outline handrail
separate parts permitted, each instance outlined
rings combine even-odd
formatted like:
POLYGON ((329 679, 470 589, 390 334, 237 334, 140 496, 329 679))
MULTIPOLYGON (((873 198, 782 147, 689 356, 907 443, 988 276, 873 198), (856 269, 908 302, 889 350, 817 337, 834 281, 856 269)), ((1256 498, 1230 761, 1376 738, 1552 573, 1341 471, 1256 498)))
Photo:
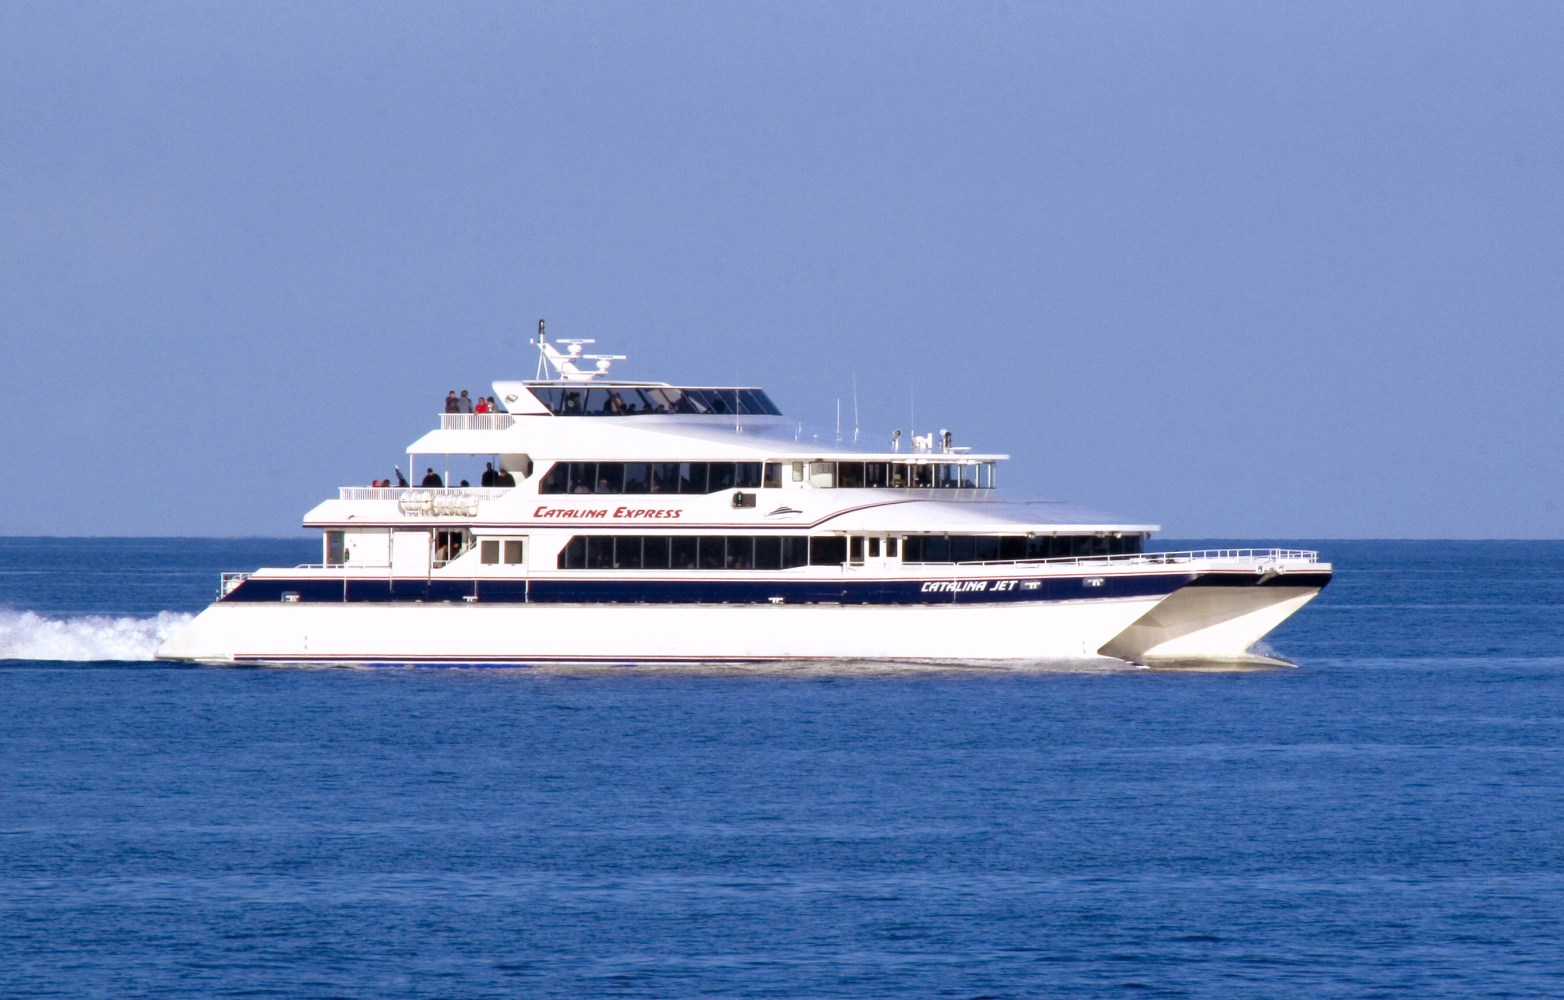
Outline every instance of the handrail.
POLYGON ((422 492, 448 494, 458 494, 479 499, 493 499, 506 495, 513 487, 442 487, 438 488, 411 487, 339 487, 339 500, 400 500, 405 494, 422 492))
POLYGON ((1053 565, 1082 566, 1108 564, 1146 564, 1161 565, 1194 562, 1299 562, 1314 564, 1320 562, 1317 550, 1267 549, 1222 549, 1158 552, 1112 555, 1095 555, 1012 560, 922 561, 908 565, 1011 566, 1016 565, 1053 565))
POLYGON ((514 426, 514 417, 508 413, 440 413, 440 430, 504 430, 514 426))

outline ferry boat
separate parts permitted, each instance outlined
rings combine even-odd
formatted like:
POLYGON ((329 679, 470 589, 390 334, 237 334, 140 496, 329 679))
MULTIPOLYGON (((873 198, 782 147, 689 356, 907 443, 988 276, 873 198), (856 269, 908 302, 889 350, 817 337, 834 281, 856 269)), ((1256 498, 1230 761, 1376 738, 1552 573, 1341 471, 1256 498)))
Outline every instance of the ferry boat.
POLYGON ((585 354, 589 340, 548 340, 539 323, 537 378, 493 382, 497 413, 441 413, 438 426, 407 447, 411 470, 430 467, 427 484, 344 488, 305 515, 304 525, 323 534, 320 563, 224 574, 216 600, 158 648, 159 658, 211 662, 526 665, 557 663, 641 664, 807 660, 1040 661, 1105 657, 1135 663, 1263 660, 1250 647, 1321 592, 1333 572, 1314 552, 1282 549, 1151 551, 1147 541, 1159 527, 1001 489, 1002 456, 955 445, 951 433, 895 434, 879 449, 805 433, 760 387, 625 381, 610 374, 622 355, 585 354))

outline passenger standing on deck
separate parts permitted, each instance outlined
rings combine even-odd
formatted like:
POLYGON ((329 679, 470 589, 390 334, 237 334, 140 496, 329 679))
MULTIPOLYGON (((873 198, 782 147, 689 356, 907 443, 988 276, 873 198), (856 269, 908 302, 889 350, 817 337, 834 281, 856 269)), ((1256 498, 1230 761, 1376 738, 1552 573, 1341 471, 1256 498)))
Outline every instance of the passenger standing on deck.
POLYGON ((475 404, 473 412, 476 414, 486 414, 490 412, 490 407, 487 398, 479 396, 475 404))
POLYGON ((473 412, 473 404, 468 391, 463 389, 457 402, 457 413, 470 414, 473 412))
POLYGON ((443 487, 443 482, 441 477, 430 467, 427 471, 420 485, 425 488, 439 488, 443 487))
POLYGON ((507 470, 502 470, 498 473, 496 485, 500 487, 513 487, 517 484, 511 472, 507 470))
POLYGON ((458 398, 455 390, 451 390, 448 394, 445 400, 445 408, 444 412, 449 414, 458 412, 458 398))
POLYGON ((495 470, 492 462, 486 464, 486 471, 481 475, 480 483, 482 487, 492 487, 496 486, 499 478, 495 470))

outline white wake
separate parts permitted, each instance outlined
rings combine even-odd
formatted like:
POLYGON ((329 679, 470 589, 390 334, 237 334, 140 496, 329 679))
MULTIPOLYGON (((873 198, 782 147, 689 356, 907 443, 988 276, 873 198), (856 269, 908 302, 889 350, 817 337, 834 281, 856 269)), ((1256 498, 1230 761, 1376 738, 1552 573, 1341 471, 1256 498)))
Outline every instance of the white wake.
POLYGON ((32 612, 0 608, 0 659, 87 661, 132 661, 149 660, 168 635, 192 619, 190 614, 165 611, 151 617, 126 617, 92 616, 52 618, 32 612))

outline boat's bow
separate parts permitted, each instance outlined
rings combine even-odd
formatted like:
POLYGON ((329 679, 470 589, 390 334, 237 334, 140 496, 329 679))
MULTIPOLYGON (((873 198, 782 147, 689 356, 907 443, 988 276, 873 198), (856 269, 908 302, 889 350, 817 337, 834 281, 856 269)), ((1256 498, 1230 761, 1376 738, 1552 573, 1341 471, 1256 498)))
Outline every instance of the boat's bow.
POLYGON ((1163 556, 1170 561, 1187 561, 1196 575, 1190 583, 1175 591, 1100 648, 1100 654, 1139 663, 1184 660, 1218 660, 1241 661, 1263 658, 1249 652, 1253 645, 1315 597, 1331 580, 1332 566, 1319 562, 1314 552, 1279 550, 1219 550, 1211 552, 1169 553, 1163 556))

